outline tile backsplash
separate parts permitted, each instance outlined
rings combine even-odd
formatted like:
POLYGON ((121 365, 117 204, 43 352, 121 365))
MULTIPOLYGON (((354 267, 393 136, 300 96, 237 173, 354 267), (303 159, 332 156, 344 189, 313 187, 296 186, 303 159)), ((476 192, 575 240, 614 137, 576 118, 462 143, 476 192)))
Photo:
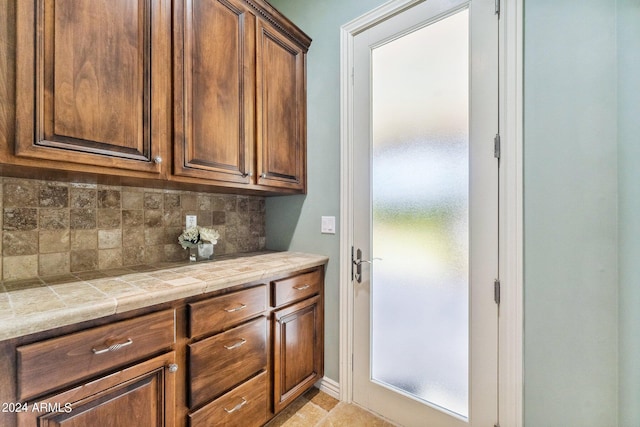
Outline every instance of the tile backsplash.
POLYGON ((250 252, 265 249, 265 202, 263 197, 215 194, 172 190, 92 184, 81 184, 0 177, 2 215, 0 219, 2 227, 1 276, 3 280, 11 280, 79 272, 166 261, 187 260, 188 254, 178 243, 177 238, 184 228, 186 215, 197 215, 198 225, 217 229, 221 235, 215 250, 216 255, 250 252))

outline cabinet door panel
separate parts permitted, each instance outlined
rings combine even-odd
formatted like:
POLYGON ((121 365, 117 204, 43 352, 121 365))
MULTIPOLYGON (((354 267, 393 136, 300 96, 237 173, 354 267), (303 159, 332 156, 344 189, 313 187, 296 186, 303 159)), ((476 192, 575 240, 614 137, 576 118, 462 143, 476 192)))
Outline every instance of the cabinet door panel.
POLYGON ((145 81, 145 66, 148 61, 148 52, 145 47, 147 25, 139 25, 146 21, 144 4, 138 5, 130 1, 116 0, 108 3, 92 0, 58 0, 51 14, 53 37, 45 40, 45 63, 51 62, 52 74, 47 75, 45 85, 51 92, 51 104, 45 107, 45 114, 51 117, 52 121, 45 121, 45 139, 52 140, 58 138, 64 143, 81 147, 101 144, 142 156, 148 149, 148 135, 144 135, 142 118, 149 112, 144 105, 144 98, 148 96, 149 89, 145 81))
POLYGON ((16 154, 20 156, 155 172, 160 172, 160 162, 153 161, 160 153, 159 145, 164 134, 160 129, 166 121, 167 80, 159 73, 151 78, 152 71, 166 67, 168 56, 164 48, 170 22, 165 5, 161 0, 114 0, 106 1, 84 0, 38 0, 34 2, 18 2, 18 47, 17 64, 21 71, 17 78, 18 91, 24 96, 18 97, 16 154), (151 53, 152 45, 154 49, 153 61, 151 53))
POLYGON ((30 403, 29 411, 18 414, 18 426, 24 427, 37 425, 43 427, 74 427, 97 426, 128 427, 133 425, 146 426, 173 426, 175 422, 175 386, 176 374, 169 371, 168 366, 175 362, 175 353, 171 352, 106 376, 59 394, 30 403))
POLYGON ((255 48, 255 18, 244 4, 236 0, 205 0, 201 1, 185 0, 181 24, 184 49, 176 79, 176 93, 182 98, 177 101, 183 105, 184 121, 176 125, 176 138, 175 174, 248 184, 250 179, 251 149, 254 139, 254 109, 255 83, 252 71, 255 66, 254 52, 255 48))
POLYGON ((299 46, 280 33, 266 21, 258 20, 257 63, 257 135, 258 184, 293 189, 305 190, 306 146, 306 120, 305 51, 299 46))
POLYGON ((286 308, 274 312, 275 325, 274 342, 274 412, 278 412, 309 388, 323 376, 323 312, 321 296, 315 296, 286 308))

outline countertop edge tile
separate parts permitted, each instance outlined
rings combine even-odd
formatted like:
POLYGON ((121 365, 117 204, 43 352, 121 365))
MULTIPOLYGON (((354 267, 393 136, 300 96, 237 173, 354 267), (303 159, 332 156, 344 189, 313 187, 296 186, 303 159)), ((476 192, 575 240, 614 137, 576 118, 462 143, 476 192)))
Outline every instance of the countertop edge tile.
MULTIPOLYGON (((56 328, 142 308, 204 294, 247 283, 264 280, 270 277, 324 265, 329 261, 328 256, 297 252, 270 252, 252 255, 242 254, 235 258, 192 264, 174 264, 163 266, 149 273, 147 281, 158 281, 158 289, 147 289, 135 286, 135 281, 130 283, 124 280, 122 284, 128 284, 134 289, 121 295, 117 295, 118 289, 113 290, 114 294, 105 293, 104 299, 90 301, 52 310, 35 311, 27 315, 15 315, 3 318, 0 324, 0 341, 2 341, 56 328), (174 279, 164 280, 156 278, 150 274, 162 274, 181 276, 174 279), (197 279, 198 274, 206 277, 207 273, 213 275, 207 279, 197 279)), ((0 285, 0 294, 10 295, 14 298, 20 298, 20 289, 6 290, 0 285)), ((51 288, 83 282, 81 281, 46 285, 51 288)), ((86 282, 87 289, 95 294, 96 288, 86 282)), ((111 276, 107 279, 114 280, 124 279, 126 275, 121 276, 111 276)), ((154 282, 150 284, 152 288, 156 287, 154 282)))
POLYGON ((99 303, 94 303, 90 306, 79 306, 32 314, 28 316, 17 316, 10 319, 4 319, 0 328, 0 341, 27 335, 69 325, 112 315, 116 313, 117 302, 114 298, 109 298, 104 301, 99 303))

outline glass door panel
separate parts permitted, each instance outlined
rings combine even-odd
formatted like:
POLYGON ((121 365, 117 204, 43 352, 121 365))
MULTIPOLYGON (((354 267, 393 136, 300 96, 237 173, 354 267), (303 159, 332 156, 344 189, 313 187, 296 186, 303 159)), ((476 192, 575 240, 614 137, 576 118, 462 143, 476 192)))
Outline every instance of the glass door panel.
POLYGON ((374 263, 371 273, 372 346, 371 377, 377 382, 464 418, 469 415, 469 91, 469 14, 466 8, 372 49, 372 257, 383 259, 374 263))

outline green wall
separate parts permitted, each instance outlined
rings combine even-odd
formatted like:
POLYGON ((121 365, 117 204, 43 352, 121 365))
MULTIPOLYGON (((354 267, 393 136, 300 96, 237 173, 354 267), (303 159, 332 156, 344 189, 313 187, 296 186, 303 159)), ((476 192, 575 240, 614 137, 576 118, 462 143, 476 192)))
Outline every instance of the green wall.
POLYGON ((308 56, 307 84, 308 110, 307 154, 308 158, 308 194, 304 196, 292 196, 267 198, 266 209, 267 247, 271 249, 304 251, 328 255, 330 259, 326 276, 325 333, 325 376, 336 381, 339 379, 339 269, 340 159, 340 27, 368 11, 384 3, 387 0, 330 0, 312 1, 290 0, 270 0, 271 4, 287 16, 313 39, 308 56), (336 216, 336 235, 325 235, 320 233, 321 216, 336 216))
POLYGON ((618 56, 618 131, 619 153, 618 158, 619 176, 619 238, 620 242, 619 263, 620 280, 619 299, 619 314, 620 318, 619 331, 620 350, 619 357, 619 426, 624 427, 633 427, 640 426, 640 225, 640 39, 640 0, 618 0, 617 50, 618 56))
POLYGON ((524 19, 524 230, 525 234, 524 285, 524 405, 526 426, 597 427, 617 425, 618 363, 618 285, 617 156, 616 7, 610 0, 584 0, 578 3, 572 0, 525 0, 524 19))

